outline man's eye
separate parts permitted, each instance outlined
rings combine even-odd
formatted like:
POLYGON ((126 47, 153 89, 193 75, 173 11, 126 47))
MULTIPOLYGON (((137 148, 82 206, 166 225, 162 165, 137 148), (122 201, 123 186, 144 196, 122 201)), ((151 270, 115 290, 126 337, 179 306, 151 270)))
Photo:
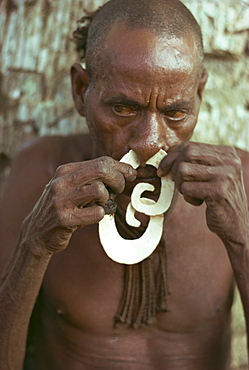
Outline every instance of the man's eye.
POLYGON ((172 120, 175 120, 176 121, 184 119, 186 117, 186 113, 185 112, 177 111, 167 111, 164 115, 168 118, 172 120))
POLYGON ((126 106, 122 104, 116 104, 112 106, 112 109, 115 114, 122 116, 129 116, 136 115, 136 109, 133 107, 126 106))

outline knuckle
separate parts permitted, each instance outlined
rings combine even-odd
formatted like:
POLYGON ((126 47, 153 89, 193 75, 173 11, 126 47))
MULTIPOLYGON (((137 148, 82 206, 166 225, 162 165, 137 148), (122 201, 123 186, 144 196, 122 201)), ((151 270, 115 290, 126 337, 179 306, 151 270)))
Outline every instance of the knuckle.
POLYGON ((68 166, 66 165, 62 165, 57 168, 55 174, 56 172, 56 177, 60 177, 64 175, 67 171, 68 170, 68 166))
POLYGON ((104 195, 107 191, 103 183, 101 182, 96 182, 95 184, 94 182, 93 188, 93 192, 95 196, 100 197, 104 195))
POLYGON ((51 206, 56 212, 58 216, 62 211, 63 209, 63 204, 60 197, 54 197, 52 201, 51 202, 51 206))
POLYGON ((226 166, 222 168, 221 167, 218 174, 217 175, 217 179, 219 184, 228 184, 235 181, 237 171, 236 170, 233 166, 226 166))
POLYGON ((61 190, 61 181, 60 183, 59 179, 55 179, 52 181, 51 182, 49 186, 50 192, 53 194, 51 195, 55 195, 58 194, 61 190))
POLYGON ((185 148, 186 158, 191 161, 192 160, 196 159, 195 158, 200 156, 200 152, 198 147, 195 144, 195 143, 186 142, 185 144, 185 148))
POLYGON ((234 177, 235 171, 228 171, 226 172, 225 173, 225 179, 230 182, 234 180, 234 177))
POLYGON ((227 145, 225 147, 226 152, 234 156, 237 156, 235 148, 231 146, 227 145))
POLYGON ((228 186, 227 182, 224 181, 219 184, 219 188, 217 192, 217 197, 215 197, 219 200, 220 199, 226 199, 228 195, 228 186))
POLYGON ((205 166, 205 172, 207 175, 214 176, 215 178, 216 172, 216 167, 210 166, 205 166))
POLYGON ((242 162, 240 158, 236 155, 233 157, 233 167, 237 169, 241 170, 242 166, 242 162))
POLYGON ((118 188, 120 193, 124 191, 123 190, 125 189, 125 181, 124 177, 120 175, 118 180, 117 182, 118 188))
POLYGON ((69 177, 70 184, 77 184, 79 180, 79 173, 77 172, 72 172, 69 177))
POLYGON ((231 146, 225 146, 225 155, 227 158, 227 163, 236 168, 241 168, 242 164, 241 160, 237 153, 235 148, 231 146))
POLYGON ((99 163, 103 165, 103 164, 105 165, 112 166, 114 163, 114 159, 108 156, 103 156, 99 158, 98 161, 99 163))
POLYGON ((127 179, 132 179, 136 176, 137 172, 136 171, 132 166, 132 165, 126 163, 118 162, 119 163, 115 166, 118 171, 122 173, 123 176, 127 177, 127 179))
POLYGON ((185 162, 180 162, 178 167, 178 171, 184 176, 184 175, 188 175, 189 171, 188 164, 185 162))
POLYGON ((125 179, 123 175, 121 173, 117 172, 115 174, 115 179, 113 176, 112 183, 111 187, 114 192, 119 193, 123 192, 123 191, 125 187, 125 179))
POLYGON ((80 225, 81 227, 92 224, 96 224, 97 223, 104 217, 105 213, 103 207, 95 205, 95 206, 90 207, 84 212, 84 216, 80 215, 79 216, 77 221, 77 225, 80 225))
POLYGON ((182 142, 180 145, 179 143, 179 148, 180 146, 181 150, 188 150, 189 147, 192 147, 190 146, 195 144, 192 142, 191 144, 189 141, 186 141, 182 142))
POLYGON ((96 163, 97 169, 98 174, 101 176, 106 177, 104 176, 109 176, 111 172, 111 168, 113 164, 113 162, 112 158, 108 157, 100 157, 96 163))
POLYGON ((90 221, 88 222, 93 224, 98 222, 104 217, 105 213, 104 209, 102 208, 104 207, 99 206, 95 206, 91 215, 90 221))
POLYGON ((180 186, 180 192, 185 195, 188 193, 188 183, 186 182, 182 182, 180 186))
POLYGON ((58 212, 58 220, 59 226, 67 227, 68 225, 68 217, 65 211, 60 211, 62 212, 58 212))

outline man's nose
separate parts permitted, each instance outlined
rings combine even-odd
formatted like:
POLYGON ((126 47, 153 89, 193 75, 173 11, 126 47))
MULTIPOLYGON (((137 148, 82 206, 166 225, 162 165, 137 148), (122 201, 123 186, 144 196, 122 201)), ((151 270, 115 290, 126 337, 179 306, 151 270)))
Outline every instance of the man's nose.
POLYGON ((142 117, 136 122, 135 131, 131 139, 129 147, 135 151, 140 161, 140 166, 145 166, 146 162, 150 158, 155 154, 161 149, 167 151, 169 147, 167 141, 167 136, 171 137, 170 136, 169 128, 160 115, 153 113, 149 113, 142 117))

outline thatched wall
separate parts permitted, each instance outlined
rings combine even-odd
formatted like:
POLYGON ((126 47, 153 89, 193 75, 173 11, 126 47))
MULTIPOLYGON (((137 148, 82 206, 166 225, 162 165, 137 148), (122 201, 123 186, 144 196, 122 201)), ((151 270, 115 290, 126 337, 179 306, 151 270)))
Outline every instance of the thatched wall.
MULTIPOLYGON (((71 37, 72 31, 85 8, 91 11, 104 1, 102 0, 89 1, 69 0, 54 1, 50 0, 1 0, 0 5, 0 49, 2 55, 0 65, 0 98, 1 102, 0 123, 0 152, 11 157, 17 148, 25 141, 33 136, 58 133, 65 134, 86 130, 83 120, 78 117, 74 110, 70 93, 69 68, 76 58, 71 37)), ((248 87, 249 77, 249 1, 240 0, 212 1, 200 0, 185 0, 184 3, 193 11, 203 30, 206 58, 206 66, 209 72, 209 77, 199 122, 194 140, 229 144, 243 148, 249 148, 249 91, 248 87)))
MULTIPOLYGON (((78 117, 74 110, 70 92, 69 67, 76 59, 71 37, 77 21, 83 14, 83 9, 92 10, 105 1, 98 0, 0 0, 0 176, 0 186, 9 171, 12 158, 16 150, 26 141, 36 136, 48 134, 68 134, 87 130, 84 121, 78 117)), ((209 79, 194 140, 232 145, 249 150, 249 0, 184 0, 183 2, 191 9, 202 27, 204 38, 206 68, 209 72, 209 79)))

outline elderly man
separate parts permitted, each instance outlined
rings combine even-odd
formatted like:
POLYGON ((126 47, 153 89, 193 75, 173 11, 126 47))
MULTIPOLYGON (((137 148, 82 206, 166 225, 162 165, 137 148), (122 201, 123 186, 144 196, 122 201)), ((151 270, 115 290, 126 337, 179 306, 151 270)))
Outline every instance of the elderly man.
POLYGON ((112 0, 89 18, 90 25, 83 26, 75 32, 78 50, 85 56, 86 70, 78 63, 72 67, 72 88, 75 105, 80 115, 85 116, 90 130, 90 136, 46 137, 24 147, 17 156, 1 205, 1 260, 2 278, 0 295, 1 303, 0 347, 1 369, 71 370, 90 369, 158 370, 162 369, 215 370, 230 369, 230 311, 233 296, 234 276, 242 298, 247 322, 249 317, 249 258, 248 209, 244 182, 249 193, 249 153, 234 148, 189 142, 196 124, 207 75, 202 65, 203 53, 200 28, 190 13, 179 0, 112 0), (165 216, 147 214, 134 206, 132 218, 141 226, 133 227, 124 217, 135 188, 142 183, 149 185, 140 203, 150 206, 167 201, 172 205, 162 211, 165 216), (112 222, 113 218, 107 213, 115 213, 116 226, 112 223, 112 231, 102 243, 105 249, 112 252, 106 254, 100 242, 99 221, 104 233, 103 219, 112 222), (141 257, 150 239, 149 247, 158 239, 152 251, 141 257), (135 258, 130 247, 134 241, 139 253, 135 258), (147 225, 158 216, 153 227, 148 232, 147 225), (169 189, 163 192, 163 181, 167 182, 169 189), (151 193, 151 184, 156 189, 151 193), (243 183, 242 166, 245 174, 243 183))

